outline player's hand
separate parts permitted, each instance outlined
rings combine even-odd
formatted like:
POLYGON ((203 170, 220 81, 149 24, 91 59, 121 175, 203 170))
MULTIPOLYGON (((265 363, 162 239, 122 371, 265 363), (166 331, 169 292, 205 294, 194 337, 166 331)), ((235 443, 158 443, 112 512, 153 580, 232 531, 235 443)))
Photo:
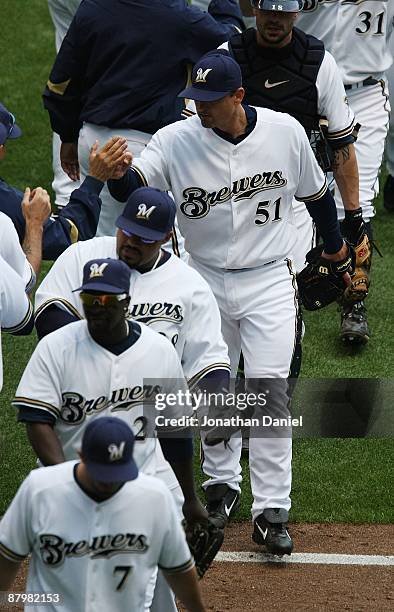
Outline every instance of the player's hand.
POLYGON ((132 163, 133 158, 132 154, 128 151, 125 155, 123 160, 115 166, 112 172, 112 174, 110 178, 118 180, 124 176, 130 167, 132 163))
POLYGON ((201 502, 197 497, 193 499, 185 501, 182 508, 184 517, 189 524, 203 520, 208 518, 208 514, 201 502))
POLYGON ((75 142, 67 143, 62 142, 60 150, 60 159, 62 168, 72 181, 76 181, 80 179, 80 173, 78 155, 78 143, 75 142))
MULTIPOLYGON (((346 258, 349 253, 349 249, 346 243, 344 241, 340 250, 333 254, 328 254, 323 251, 321 256, 329 260, 334 261, 340 261, 346 258)), ((347 271, 343 276, 343 280, 346 286, 349 286, 351 283, 351 279, 350 275, 347 271)))
POLYGON ((51 205, 49 196, 46 190, 40 187, 30 190, 30 188, 26 188, 22 202, 22 213, 27 223, 40 225, 42 226, 48 218, 51 213, 51 205))
POLYGON ((113 178, 121 178, 126 171, 130 163, 131 153, 127 153, 127 141, 124 137, 114 136, 99 150, 99 143, 97 140, 91 148, 89 160, 89 175, 103 182, 113 178), (117 177, 121 170, 123 170, 123 174, 117 177))

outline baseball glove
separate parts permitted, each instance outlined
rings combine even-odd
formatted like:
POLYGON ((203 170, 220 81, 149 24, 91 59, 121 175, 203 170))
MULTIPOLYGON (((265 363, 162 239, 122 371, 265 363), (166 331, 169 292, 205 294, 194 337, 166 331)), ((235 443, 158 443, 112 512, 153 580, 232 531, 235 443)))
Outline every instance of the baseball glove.
POLYGON ((365 225, 362 216, 362 208, 354 210, 346 210, 344 219, 341 225, 341 230, 347 241, 353 245, 356 255, 355 273, 352 277, 352 282, 346 289, 342 297, 342 302, 348 304, 362 300, 367 296, 370 283, 370 272, 372 257, 372 244, 367 235, 365 225))
POLYGON ((224 537, 224 530, 219 528, 215 525, 208 518, 191 524, 183 520, 183 525, 185 530, 186 536, 190 551, 194 558, 197 572, 201 579, 212 563, 215 557, 222 545, 224 537))
POLYGON ((320 245, 312 249, 306 256, 307 265, 297 276, 297 282, 300 298, 302 303, 307 310, 316 310, 322 308, 339 299, 343 296, 346 286, 343 280, 343 274, 347 272, 353 274, 355 263, 355 254, 353 248, 348 244, 349 253, 344 259, 335 262, 322 257, 323 245, 320 245))

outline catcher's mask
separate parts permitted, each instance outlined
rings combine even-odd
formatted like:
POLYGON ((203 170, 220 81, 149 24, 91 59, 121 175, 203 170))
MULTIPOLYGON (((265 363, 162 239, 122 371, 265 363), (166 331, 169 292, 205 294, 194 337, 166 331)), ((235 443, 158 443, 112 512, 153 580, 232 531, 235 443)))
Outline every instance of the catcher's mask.
POLYGON ((250 0, 251 4, 253 8, 258 9, 272 11, 294 12, 298 12, 302 9, 304 2, 303 0, 281 0, 277 1, 265 0, 250 0))

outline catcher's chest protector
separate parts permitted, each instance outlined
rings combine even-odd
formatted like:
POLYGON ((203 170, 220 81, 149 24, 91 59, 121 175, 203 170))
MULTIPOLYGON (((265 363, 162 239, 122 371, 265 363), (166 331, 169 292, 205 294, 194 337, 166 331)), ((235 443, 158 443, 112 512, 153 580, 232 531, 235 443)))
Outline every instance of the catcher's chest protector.
POLYGON ((237 34, 230 39, 229 50, 240 66, 242 71, 243 85, 246 91, 245 101, 251 105, 268 108, 280 112, 285 112, 296 118, 303 126, 310 137, 310 130, 318 128, 318 113, 317 106, 318 96, 316 86, 316 81, 319 69, 323 60, 325 51, 323 42, 294 27, 292 43, 284 49, 267 49, 261 50, 256 41, 256 31, 253 27, 240 34, 237 34))

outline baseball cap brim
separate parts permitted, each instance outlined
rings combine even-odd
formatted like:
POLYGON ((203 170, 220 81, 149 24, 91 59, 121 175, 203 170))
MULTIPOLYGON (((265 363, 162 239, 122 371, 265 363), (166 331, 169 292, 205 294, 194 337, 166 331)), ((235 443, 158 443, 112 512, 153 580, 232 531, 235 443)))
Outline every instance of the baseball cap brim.
POLYGON ((121 214, 116 221, 116 226, 120 229, 122 229, 130 233, 145 239, 150 240, 162 240, 166 236, 168 232, 162 232, 148 228, 145 228, 138 224, 126 218, 121 214))
POLYGON ((228 95, 233 92, 225 91, 210 91, 198 88, 193 86, 190 86, 178 94, 178 97, 180 97, 198 101, 206 102, 215 101, 228 95))
POLYGON ((2 145, 9 139, 14 139, 19 138, 22 134, 22 132, 20 128, 15 124, 14 124, 10 135, 9 132, 6 127, 2 124, 0 124, 0 145, 2 145))
POLYGON ((95 291, 108 294, 121 294, 125 293, 125 290, 119 287, 105 283, 95 282, 89 282, 82 285, 76 289, 71 292, 84 291, 95 291))
POLYGON ((138 475, 138 468, 134 460, 132 460, 125 464, 118 464, 114 463, 110 464, 103 464, 91 461, 85 461, 86 468, 90 476, 95 480, 106 483, 111 482, 124 482, 136 479, 138 475))

